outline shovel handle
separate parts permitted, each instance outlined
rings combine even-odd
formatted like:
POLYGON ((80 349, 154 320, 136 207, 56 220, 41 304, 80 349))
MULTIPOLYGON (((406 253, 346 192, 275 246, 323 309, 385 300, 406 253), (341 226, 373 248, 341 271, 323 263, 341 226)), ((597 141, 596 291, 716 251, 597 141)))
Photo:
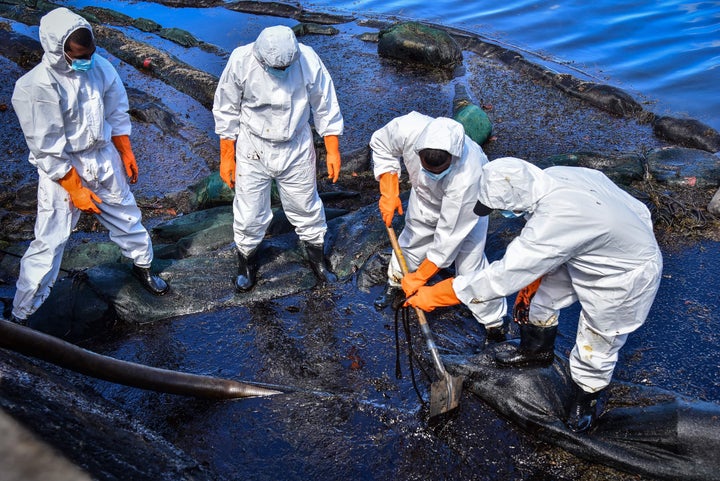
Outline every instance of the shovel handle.
MULTIPOLYGON (((441 361, 438 350, 426 319, 425 312, 416 307, 415 310, 421 329, 426 339, 427 345, 431 353, 438 377, 447 378, 448 375, 441 361)), ((400 246, 395 232, 393 226, 386 226, 391 245, 395 254, 398 259, 403 275, 408 274, 409 270, 400 246)))
POLYGON ((393 226, 387 226, 388 235, 390 240, 391 245, 395 254, 398 259, 403 275, 408 274, 409 270, 406 261, 404 257, 395 232, 393 226))

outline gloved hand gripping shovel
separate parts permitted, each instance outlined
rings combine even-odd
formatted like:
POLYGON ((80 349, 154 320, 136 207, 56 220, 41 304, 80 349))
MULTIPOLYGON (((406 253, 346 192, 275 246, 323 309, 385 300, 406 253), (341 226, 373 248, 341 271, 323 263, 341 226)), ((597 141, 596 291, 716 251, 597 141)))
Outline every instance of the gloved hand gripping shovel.
MULTIPOLYGON (((452 410, 458 406, 462 390, 463 376, 451 376, 446 370, 443 365, 436 345, 426 319, 424 311, 418 308, 415 309, 417 315, 421 330, 426 340, 426 343, 431 354, 436 373, 439 379, 431 384, 430 399, 430 417, 434 417, 452 410)), ((387 227, 388 233, 393 250, 400 264, 403 275, 408 274, 408 268, 397 239, 394 229, 391 227, 387 227)))

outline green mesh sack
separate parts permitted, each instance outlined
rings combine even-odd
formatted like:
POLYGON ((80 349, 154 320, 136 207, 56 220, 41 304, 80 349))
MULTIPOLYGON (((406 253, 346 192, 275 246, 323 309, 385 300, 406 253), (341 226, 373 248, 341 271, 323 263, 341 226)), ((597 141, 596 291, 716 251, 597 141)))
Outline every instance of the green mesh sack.
POLYGON ((484 110, 475 104, 469 104, 457 111, 454 116, 455 120, 463 125, 466 134, 473 140, 480 145, 487 141, 492 132, 492 123, 484 110))

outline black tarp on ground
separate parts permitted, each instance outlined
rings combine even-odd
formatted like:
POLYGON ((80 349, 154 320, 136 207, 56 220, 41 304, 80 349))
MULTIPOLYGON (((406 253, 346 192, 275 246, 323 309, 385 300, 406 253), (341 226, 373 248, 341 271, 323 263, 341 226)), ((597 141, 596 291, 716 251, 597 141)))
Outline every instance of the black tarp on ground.
POLYGON ((507 344, 498 344, 475 356, 452 355, 442 357, 450 373, 467 375, 466 388, 484 400, 500 413, 543 441, 557 445, 580 457, 631 472, 672 480, 719 480, 720 474, 720 406, 714 403, 693 400, 662 389, 613 381, 608 389, 604 410, 592 431, 584 434, 573 433, 563 422, 565 410, 571 401, 572 385, 567 360, 556 354, 555 362, 548 368, 505 368, 496 366, 493 357, 494 350, 506 348, 507 344))

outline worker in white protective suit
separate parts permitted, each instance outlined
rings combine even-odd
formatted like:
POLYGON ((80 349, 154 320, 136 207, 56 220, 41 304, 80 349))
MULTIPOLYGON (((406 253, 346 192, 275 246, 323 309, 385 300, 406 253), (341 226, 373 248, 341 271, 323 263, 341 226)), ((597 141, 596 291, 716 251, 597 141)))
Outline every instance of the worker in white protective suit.
MULTIPOLYGON (((403 214, 399 194, 399 178, 402 160, 406 168, 411 185, 404 228, 397 239, 411 273, 403 277, 398 260, 393 251, 388 268, 388 282, 385 289, 375 302, 376 309, 381 309, 394 302, 402 291, 409 297, 443 268, 450 267, 454 262, 457 275, 470 275, 489 264, 484 252, 488 223, 487 217, 478 217, 473 211, 477 198, 483 165, 487 163, 487 158, 480 146, 465 135, 463 125, 449 118, 434 118, 415 112, 394 119, 373 134, 370 143, 375 178, 379 181, 381 194, 379 207, 384 223, 390 227, 395 213, 403 214)), ((487 339, 491 342, 504 341, 507 328, 505 323, 506 303, 505 298, 499 297, 489 302, 467 304, 476 320, 486 328, 487 339)))
POLYGON ((271 200, 271 184, 275 179, 284 211, 306 249, 313 271, 320 282, 333 282, 337 279, 327 266, 324 255, 324 243, 327 227, 323 205, 318 193, 316 181, 316 156, 310 122, 311 113, 316 130, 324 139, 327 155, 328 178, 337 181, 341 165, 338 138, 343 132, 344 125, 332 79, 320 58, 311 47, 298 43, 293 31, 285 26, 273 26, 263 30, 254 42, 234 50, 220 78, 214 100, 215 131, 220 137, 220 177, 235 193, 233 208, 234 216, 234 239, 238 252, 239 267, 234 287, 242 293, 254 287, 256 272, 255 254, 272 219, 271 200))
POLYGON ((38 191, 38 210, 35 228, 35 237, 22 259, 12 313, 18 321, 23 321, 36 311, 47 297, 58 275, 65 245, 82 212, 92 213, 109 231, 109 237, 121 248, 122 254, 134 261, 133 273, 151 293, 162 296, 168 289, 167 282, 150 272, 153 253, 149 234, 141 223, 141 213, 129 188, 128 179, 133 183, 137 181, 138 169, 129 141, 131 128, 126 91, 115 69, 106 59, 95 53, 95 43, 90 24, 83 18, 64 8, 58 8, 43 16, 40 22, 39 35, 44 54, 40 63, 16 82, 12 103, 21 125, 29 150, 29 162, 37 167, 39 176, 38 191))
POLYGON ((488 215, 492 209, 498 209, 506 216, 525 216, 526 223, 519 236, 510 243, 503 258, 474 273, 458 276, 419 291, 408 303, 425 310, 456 303, 482 304, 510 294, 532 284, 536 284, 536 292, 530 296, 524 323, 520 324, 521 342, 509 350, 498 350, 495 361, 506 366, 548 365, 553 362, 559 310, 579 300, 581 308, 575 345, 570 356, 570 372, 575 385, 575 395, 567 417, 567 426, 580 433, 592 427, 598 414, 596 405, 599 395, 610 383, 619 352, 629 335, 644 323, 659 287, 662 268, 662 256, 654 235, 650 213, 643 204, 618 187, 601 172, 587 168, 558 166, 543 170, 525 161, 514 158, 499 158, 484 166, 476 212, 480 215, 488 215))

